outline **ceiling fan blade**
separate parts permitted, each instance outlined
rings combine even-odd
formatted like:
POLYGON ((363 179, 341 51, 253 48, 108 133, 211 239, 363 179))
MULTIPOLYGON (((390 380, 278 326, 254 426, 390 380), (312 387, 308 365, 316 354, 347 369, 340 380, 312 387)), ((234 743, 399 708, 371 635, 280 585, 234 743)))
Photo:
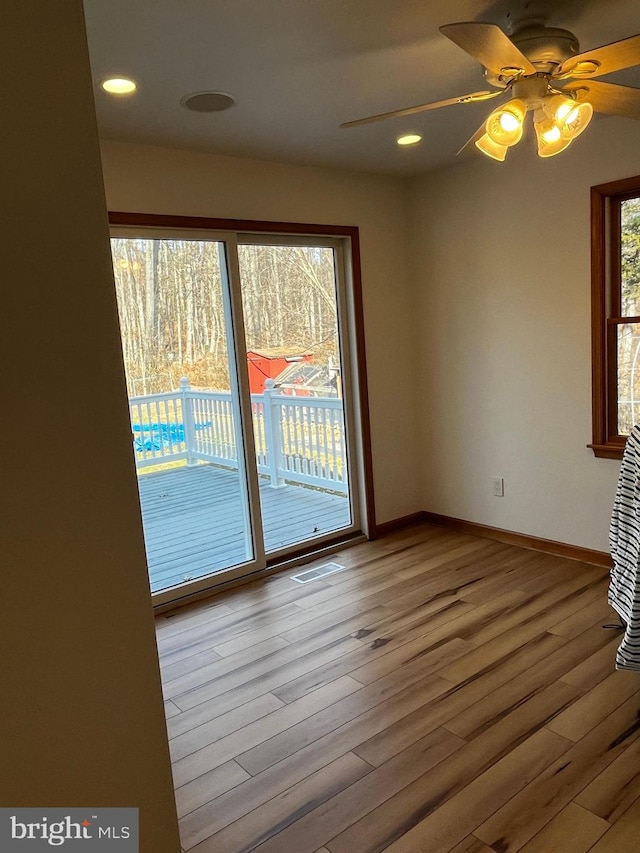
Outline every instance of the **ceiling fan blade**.
POLYGON ((495 24, 472 22, 461 22, 440 26, 440 32, 451 40, 477 60, 493 74, 500 75, 504 69, 519 69, 525 74, 534 74, 537 70, 505 33, 495 24))
POLYGON ((505 93, 502 89, 496 91, 482 91, 434 102, 405 108, 393 111, 375 115, 341 124, 341 128, 353 127, 372 122, 393 117, 406 116, 450 105, 487 100, 505 93))
POLYGON ((589 79, 611 73, 640 64, 640 34, 610 44, 599 47, 570 58, 565 61, 559 70, 558 76, 588 77, 589 79), (598 66, 593 72, 571 74, 574 69, 578 72, 576 65, 588 62, 596 62, 598 66))
POLYGON ((583 80, 576 89, 576 82, 570 83, 562 87, 562 91, 572 93, 578 101, 588 101, 596 111, 607 114, 617 115, 640 120, 640 89, 597 81, 583 80))

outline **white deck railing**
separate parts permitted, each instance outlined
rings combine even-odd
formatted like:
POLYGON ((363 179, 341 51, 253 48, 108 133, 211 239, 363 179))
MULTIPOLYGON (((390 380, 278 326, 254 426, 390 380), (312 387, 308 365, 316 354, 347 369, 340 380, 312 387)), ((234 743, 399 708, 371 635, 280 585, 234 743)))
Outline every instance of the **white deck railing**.
MULTIPOLYGON (((331 398, 296 397, 279 393, 271 386, 262 395, 251 395, 252 413, 258 473, 271 477, 271 486, 276 487, 292 482, 347 494, 348 488, 342 399, 331 398)), ((142 468, 184 458, 191 465, 202 461, 211 462, 227 468, 237 469, 237 447, 231 394, 192 389, 184 377, 177 391, 129 398, 137 468, 142 468)))

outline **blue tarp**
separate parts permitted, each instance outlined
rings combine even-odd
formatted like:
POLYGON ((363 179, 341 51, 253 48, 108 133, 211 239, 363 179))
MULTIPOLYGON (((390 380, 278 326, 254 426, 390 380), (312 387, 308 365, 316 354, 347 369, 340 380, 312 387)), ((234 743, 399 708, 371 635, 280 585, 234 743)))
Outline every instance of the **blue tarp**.
MULTIPOLYGON (((157 451, 185 441, 184 427, 183 423, 168 423, 137 424, 132 426, 134 434, 134 448, 136 452, 157 451), (135 437, 135 433, 140 433, 139 437, 135 437)), ((195 431, 210 427, 213 422, 195 423, 195 431)))

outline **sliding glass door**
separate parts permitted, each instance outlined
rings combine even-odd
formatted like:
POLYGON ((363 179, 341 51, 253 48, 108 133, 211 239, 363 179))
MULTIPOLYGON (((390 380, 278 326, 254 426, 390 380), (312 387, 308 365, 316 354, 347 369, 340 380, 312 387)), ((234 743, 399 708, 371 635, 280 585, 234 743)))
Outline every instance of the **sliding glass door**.
POLYGON ((269 480, 259 494, 265 550, 270 555, 290 546, 298 546, 352 525, 352 514, 344 400, 344 363, 340 334, 337 292, 337 247, 284 238, 267 243, 263 237, 239 244, 239 259, 250 388, 254 413, 253 424, 259 472, 269 480))
POLYGON ((151 589, 159 603, 182 597, 324 545, 360 530, 360 506, 354 483, 353 385, 341 274, 344 267, 341 241, 328 239, 269 238, 201 230, 117 227, 112 231, 112 248, 132 430, 151 589))

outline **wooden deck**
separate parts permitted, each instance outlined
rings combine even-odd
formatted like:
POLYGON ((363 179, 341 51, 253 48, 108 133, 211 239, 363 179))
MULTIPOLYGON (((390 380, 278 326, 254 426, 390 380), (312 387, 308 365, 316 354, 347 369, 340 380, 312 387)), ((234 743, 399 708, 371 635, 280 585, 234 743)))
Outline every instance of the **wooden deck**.
POLYGON ((363 853, 632 853, 640 848, 640 674, 613 670, 619 635, 600 626, 616 619, 606 602, 607 570, 425 525, 334 554, 345 570, 300 587, 285 572, 158 618, 157 627, 182 845, 190 853, 363 853))
MULTIPOLYGON (((244 540, 244 519, 238 473, 211 465, 199 465, 140 475, 139 486, 151 587, 155 591, 242 563, 252 556, 246 554, 244 540)), ((259 487, 266 547, 268 552, 348 526, 350 522, 349 504, 346 498, 320 491, 296 486, 286 486, 274 490, 265 479, 259 487)))

